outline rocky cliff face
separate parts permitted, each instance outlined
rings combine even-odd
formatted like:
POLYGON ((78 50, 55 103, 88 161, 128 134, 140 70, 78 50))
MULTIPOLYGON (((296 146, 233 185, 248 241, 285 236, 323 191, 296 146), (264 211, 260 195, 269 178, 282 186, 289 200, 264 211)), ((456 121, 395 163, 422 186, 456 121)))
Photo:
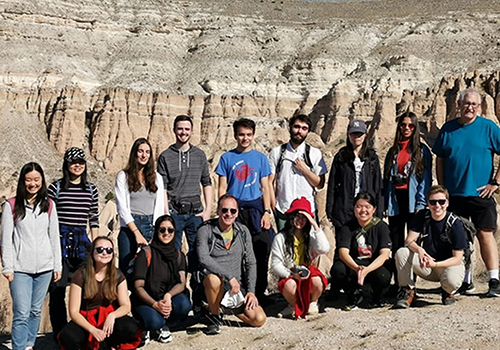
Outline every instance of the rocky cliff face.
POLYGON ((456 94, 463 87, 474 86, 487 93, 482 110, 488 117, 496 119, 497 108, 500 1, 470 3, 463 1, 445 3, 401 1, 396 5, 387 1, 360 2, 258 1, 243 2, 179 1, 108 1, 64 2, 46 0, 0 2, 2 50, 0 54, 0 106, 16 112, 27 113, 43 123, 47 137, 60 154, 69 146, 78 145, 88 148, 97 162, 113 174, 125 164, 130 145, 135 138, 145 136, 151 140, 157 154, 173 141, 171 127, 174 116, 182 113, 193 116, 195 124, 194 144, 201 143, 211 155, 234 145, 230 125, 238 117, 254 117, 258 124, 257 141, 259 149, 266 150, 287 139, 285 119, 298 112, 312 113, 318 143, 329 157, 342 142, 349 119, 359 118, 371 123, 375 146, 384 150, 394 132, 392 125, 397 114, 409 108, 421 116, 426 138, 430 141, 446 119, 454 115, 456 94))

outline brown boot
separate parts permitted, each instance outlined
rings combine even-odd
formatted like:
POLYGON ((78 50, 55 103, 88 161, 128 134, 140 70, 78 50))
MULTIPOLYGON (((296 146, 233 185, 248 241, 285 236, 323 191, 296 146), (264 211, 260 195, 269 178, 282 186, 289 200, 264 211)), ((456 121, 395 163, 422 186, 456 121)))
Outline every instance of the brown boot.
POLYGON ((397 297, 398 299, 394 306, 395 309, 406 309, 410 307, 413 302, 415 294, 415 290, 408 287, 401 287, 397 297))

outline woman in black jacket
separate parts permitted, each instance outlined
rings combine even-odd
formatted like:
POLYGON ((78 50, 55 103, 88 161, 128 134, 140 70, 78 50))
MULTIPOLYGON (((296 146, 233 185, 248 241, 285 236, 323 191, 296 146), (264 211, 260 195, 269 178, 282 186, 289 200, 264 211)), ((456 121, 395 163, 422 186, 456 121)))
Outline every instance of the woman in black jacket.
POLYGON ((366 133, 367 129, 366 125, 363 121, 357 120, 352 120, 349 124, 347 132, 348 136, 346 146, 340 149, 334 158, 330 172, 328 185, 326 211, 327 216, 334 226, 336 233, 340 232, 341 227, 354 218, 354 214, 353 210, 355 197, 359 192, 368 193, 374 197, 377 209, 376 216, 382 217, 383 206, 382 187, 382 180, 379 159, 375 151, 367 145, 366 133))

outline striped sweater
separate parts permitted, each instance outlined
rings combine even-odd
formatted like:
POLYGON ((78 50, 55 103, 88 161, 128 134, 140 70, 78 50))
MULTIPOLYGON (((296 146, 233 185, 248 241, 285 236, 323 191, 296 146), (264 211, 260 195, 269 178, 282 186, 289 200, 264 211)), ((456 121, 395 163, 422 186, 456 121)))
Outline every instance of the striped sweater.
POLYGON ((80 185, 70 184, 69 188, 65 190, 61 187, 57 196, 57 180, 56 182, 51 183, 48 189, 49 197, 55 201, 58 215, 59 223, 60 224, 71 226, 82 226, 86 227, 88 221, 91 228, 95 227, 99 227, 98 196, 98 191, 95 185, 89 182, 88 181, 86 190, 83 190, 80 185))

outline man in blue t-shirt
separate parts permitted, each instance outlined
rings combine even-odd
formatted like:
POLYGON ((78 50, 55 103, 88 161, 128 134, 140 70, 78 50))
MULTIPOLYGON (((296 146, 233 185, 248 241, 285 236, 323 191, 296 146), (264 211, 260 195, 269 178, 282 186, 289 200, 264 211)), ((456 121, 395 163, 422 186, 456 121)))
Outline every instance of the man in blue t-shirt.
MULTIPOLYGON (((481 97, 476 89, 466 89, 460 93, 458 105, 460 114, 459 118, 449 121, 443 125, 433 147, 433 152, 437 155, 436 172, 439 184, 444 185, 450 193, 450 210, 464 217, 470 217, 476 228, 482 257, 489 274, 489 290, 487 295, 491 297, 500 297, 500 291, 498 250, 494 234, 496 227, 497 214, 495 201, 492 195, 499 188, 500 176, 500 168, 494 173, 493 158, 495 154, 500 154, 500 128, 490 120, 477 115, 481 105, 481 97)), ((464 282, 458 292, 463 294, 472 292, 475 288, 472 282, 472 271, 467 267, 464 282)))
POLYGON ((255 122, 249 119, 244 118, 234 121, 233 126, 234 136, 237 142, 237 147, 223 154, 215 171, 219 176, 219 197, 227 193, 235 197, 238 201, 239 210, 238 221, 247 226, 252 236, 253 247, 257 263, 257 273, 256 294, 259 300, 263 300, 267 285, 268 263, 271 243, 268 231, 271 227, 270 219, 271 211, 269 187, 269 176, 271 172, 267 157, 262 153, 252 149, 252 145, 255 132, 255 122))
POLYGON ((447 212, 449 196, 448 192, 442 185, 435 185, 429 189, 427 197, 429 210, 422 210, 417 213, 411 223, 405 245, 397 251, 395 258, 400 290, 395 308, 409 308, 414 300, 415 274, 426 280, 440 282, 442 295, 442 303, 447 306, 455 303, 454 292, 461 286, 465 272, 463 260, 464 249, 468 246, 463 225, 459 219, 447 212))

